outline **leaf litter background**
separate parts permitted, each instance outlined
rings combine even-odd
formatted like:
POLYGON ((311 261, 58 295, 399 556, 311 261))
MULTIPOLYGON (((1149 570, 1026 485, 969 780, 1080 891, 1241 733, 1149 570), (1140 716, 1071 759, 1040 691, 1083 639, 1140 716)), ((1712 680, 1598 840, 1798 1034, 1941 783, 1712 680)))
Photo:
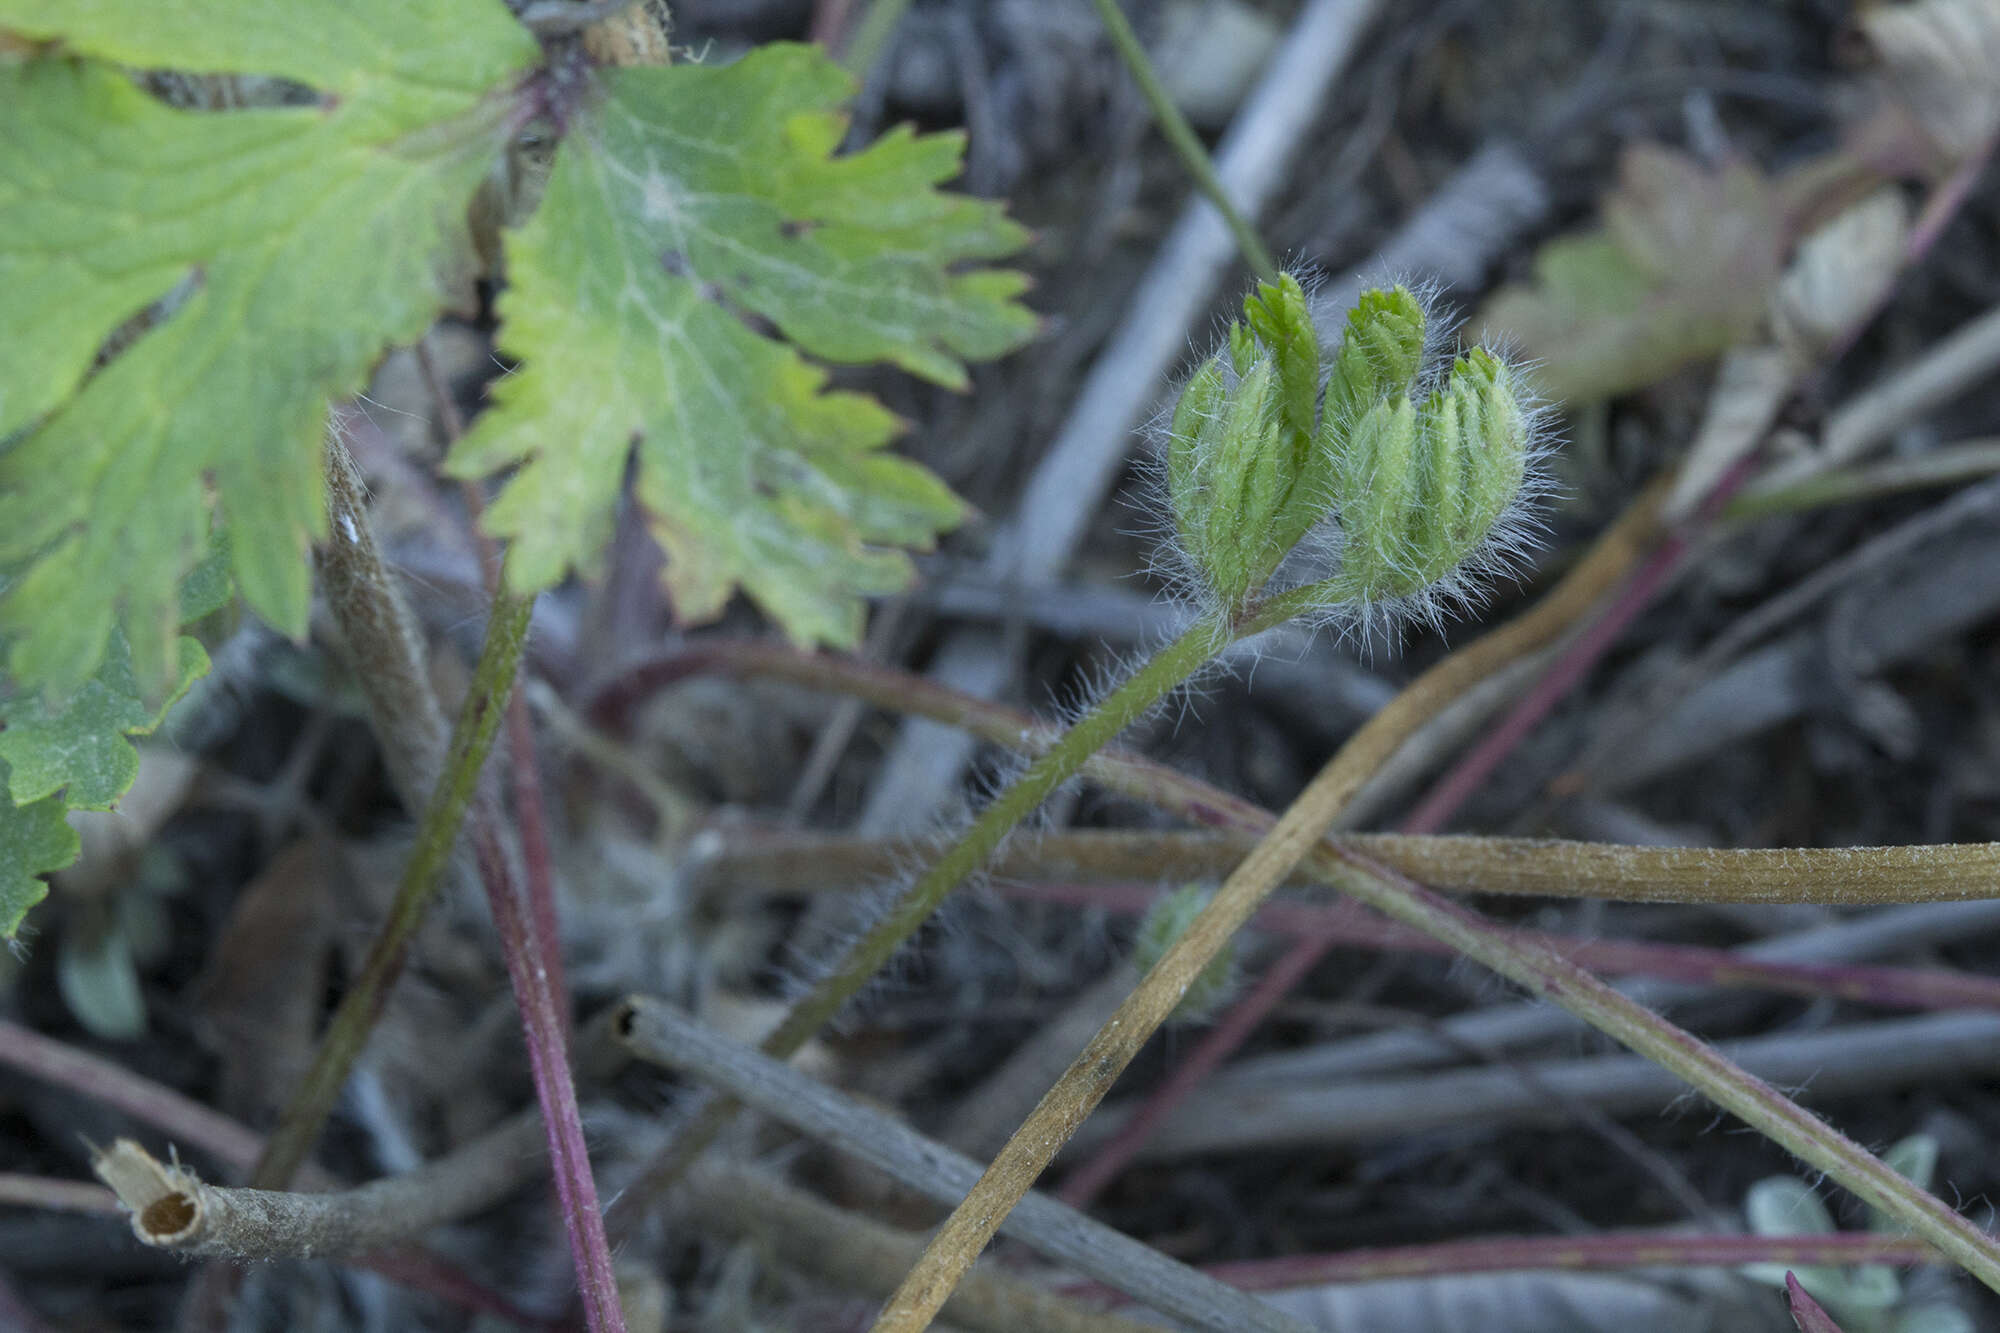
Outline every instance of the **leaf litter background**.
MULTIPOLYGON (((1450 300, 1512 330, 1572 401, 1544 581, 1653 476, 1691 450, 1726 471, 1748 436, 1803 450, 1870 385, 1939 351, 2000 300, 1995 188, 1987 173, 1853 346, 1798 373, 1757 361, 1772 287, 1801 236, 1855 196, 1858 160, 1906 182, 1935 178, 1992 128, 1993 48, 1948 31, 1893 115, 1872 104, 1845 8, 1442 6, 1401 7, 1374 24, 1301 144, 1262 230, 1275 250, 1341 280, 1387 255, 1450 276, 1450 300)), ((1730 847, 1988 840, 2000 811, 2000 688, 1992 626, 2000 592, 1993 486, 1975 481, 1774 516, 1718 539, 1454 819, 1454 829, 1730 847)), ((1457 1238, 1737 1222, 1753 1184, 1788 1167, 1771 1146, 1600 1063, 1596 1092, 1553 1093, 1549 1064, 1613 1055, 1566 1025, 1504 1048, 1462 1017, 1520 1007, 1486 976, 1427 956, 1336 950, 1095 1206, 1102 1219, 1189 1262, 1212 1263, 1457 1238), (1508 1092, 1472 1116, 1434 1079, 1478 1075, 1508 1092), (1409 1040, 1458 1014, 1457 1039, 1421 1058, 1409 1040), (1333 1082, 1374 1115, 1314 1115, 1333 1082)), ((266 1124, 393 879, 406 831, 336 658, 247 624, 210 648, 217 667, 51 896, 8 985, 8 1017, 89 1047, 254 1124, 266 1124)), ((1171 616, 1144 581, 1143 520, 1114 502, 1088 509, 1076 557, 1047 585, 1003 589, 985 571, 1026 483, 1188 193, 1082 3, 916 4, 860 103, 856 142, 901 122, 970 130, 966 185, 1035 230, 1027 260, 1044 335, 955 394, 894 373, 835 371, 911 423, 904 444, 975 508, 908 597, 876 605, 865 652, 922 671, 954 644, 1004 664, 1000 697, 1046 711, 1130 653, 1171 616)), ((936 827, 985 781, 899 778, 912 752, 953 766, 949 742, 814 693, 705 679, 668 690, 608 747, 580 737, 576 711, 617 665, 762 623, 739 602, 714 629, 675 628, 642 524, 625 515, 598 579, 543 599, 532 654, 545 786, 558 822, 572 981, 583 1013, 632 988, 695 1004, 714 1024, 749 1035, 840 915, 830 900, 694 872, 693 849, 782 827, 880 836, 936 827)), ((967 898, 839 1036, 813 1051, 816 1072, 973 1151, 991 1148, 1049 1081, 1004 1061, 1117 988, 1132 920, 1108 909, 1025 901, 1002 886, 967 898)), ((323 1155, 355 1179, 431 1158, 530 1099, 511 1005, 483 909, 470 895, 437 912, 323 1155)), ((1928 1066, 1880 1027, 1904 1015, 1846 1002, 1710 989, 1676 999, 1676 1019, 1714 1039, 1845 1036, 1803 1095, 1867 1144, 1931 1134, 1946 1198, 1991 1195, 2000 1041, 1943 1037, 1928 1066)), ((1275 655, 1129 739, 1147 751, 1269 806, 1282 806, 1355 723, 1473 626, 1391 650, 1324 643, 1275 655)), ((1289 1298, 1329 1328, 1785 1328, 1782 1297, 1713 1272, 1457 1279, 1289 1298)), ((436 478, 437 412, 415 357, 394 353, 345 421, 444 673, 475 646, 479 575, 459 497, 436 478)), ((52 1327, 169 1327, 189 1268, 134 1246, 119 1222, 0 1211, 0 1277, 52 1327)), ((634 1248, 683 1327, 862 1328, 870 1307, 699 1214, 634 1248)), ((1293 5, 1128 5, 1205 131, 1226 125, 1241 87, 1222 75, 1282 42, 1293 5)), ((466 1316, 373 1278, 315 1265, 254 1270, 239 1327, 466 1327, 466 1316)), ((1676 909, 1490 901, 1496 915, 1584 935, 1723 945, 1795 935, 1834 918, 1818 908, 1676 909)), ((558 1306, 568 1262, 547 1204, 532 1192, 437 1239, 439 1249, 537 1309, 558 1306)), ((103 1106, 0 1074, 5 1169, 82 1177, 83 1146, 132 1128, 103 1106)), ((694 0, 677 8, 676 39, 711 59, 843 21, 840 4, 694 0)), ((613 1193, 654 1142, 671 1084, 632 1076, 585 1092, 603 1178, 613 1193)), ((1993 434, 2000 406, 1988 372, 1853 447, 1904 461, 1993 434)), ((937 1216, 866 1170, 768 1131, 754 1142, 833 1200, 916 1229, 937 1216)), ((1867 957, 1991 974, 1994 921, 1940 912, 1880 929, 1867 957)), ((432 358, 468 412, 495 370, 490 319, 464 317, 431 332, 432 358)), ((1429 763, 1374 792, 1366 823, 1391 827, 1466 741, 1438 736, 1429 763)), ((1054 826, 1146 827, 1148 816, 1082 790, 1050 812, 1054 826)), ((1796 292, 1804 314, 1855 296, 1866 240, 1824 262, 1834 293, 1796 292)), ((1913 1299, 1952 1298, 1983 1328, 2000 1314, 1967 1284, 1916 1276, 1913 1299)), ((1147 1088, 1197 1034, 1159 1039, 1122 1094, 1147 1088)), ((1254 977, 1285 942, 1252 936, 1239 965, 1254 977)))

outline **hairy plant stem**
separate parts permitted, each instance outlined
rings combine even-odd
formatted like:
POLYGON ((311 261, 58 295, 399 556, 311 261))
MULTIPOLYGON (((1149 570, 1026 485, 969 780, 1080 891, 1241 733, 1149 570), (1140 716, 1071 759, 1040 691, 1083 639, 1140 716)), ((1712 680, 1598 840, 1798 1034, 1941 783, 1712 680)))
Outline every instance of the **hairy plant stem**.
POLYGON ((382 557, 370 522, 362 479, 336 425, 326 445, 325 462, 329 535, 314 551, 321 593, 329 608, 352 673, 363 694, 391 783, 407 810, 418 811, 438 780, 449 742, 449 724, 428 676, 419 626, 382 557))
MULTIPOLYGON (((496 802, 489 792, 482 797, 472 843, 521 1018, 559 1205, 588 1324, 593 1333, 624 1333, 623 1312, 570 1069, 570 1012, 554 887, 553 865, 533 744, 532 724, 523 695, 515 690, 506 701, 515 807, 526 893, 517 888, 496 802)), ((469 482, 462 487, 487 588, 496 609, 508 601, 499 546, 476 528, 485 504, 478 487, 469 482)), ((420 340, 415 351, 450 446, 462 439, 464 422, 426 342, 420 340)))
POLYGON ((1276 282, 1279 269, 1252 224, 1233 204, 1206 150, 1165 87, 1143 45, 1115 0, 1093 0, 1110 40, 1140 90, 1160 130, 1199 190, 1220 213, 1245 261, 1263 282, 1276 282))
POLYGON ((821 1029, 853 995, 865 986, 899 947, 922 926, 950 891, 979 870, 1005 839, 1058 787, 1076 775, 1087 760, 1209 661, 1231 639, 1227 629, 1213 621, 1203 621, 1174 641, 1095 706, 983 809, 972 825, 901 895, 890 911, 853 945, 828 976, 791 1009, 762 1045, 768 1054, 788 1055, 821 1029))
MULTIPOLYGON (((825 1026, 924 922, 952 890, 983 866, 1013 830, 1055 790, 1083 770, 1090 758, 1208 663, 1231 643, 1279 625, 1315 602, 1321 590, 1306 588, 1278 595, 1235 618, 1205 617, 1163 648, 1037 755, 1027 769, 982 810, 971 826, 902 893, 891 908, 784 1017, 759 1046, 767 1055, 788 1057, 825 1026)), ((613 1225, 622 1225, 634 1210, 672 1186, 738 1109, 733 1101, 718 1099, 709 1103, 647 1168, 638 1184, 613 1205, 613 1225)))
POLYGON ((483 647, 431 798, 424 809, 415 843, 389 914, 356 977, 335 1012, 309 1070, 288 1103, 251 1176, 251 1185, 264 1189, 283 1189, 308 1157, 400 970, 408 943, 443 877, 479 783, 480 774, 504 716, 506 703, 525 645, 533 596, 502 595, 493 606, 483 647))
POLYGON ((874 1326, 878 1333, 921 1333, 1012 1210, 1181 1000, 1189 988, 1266 898, 1314 848, 1379 760, 1368 735, 1388 716, 1388 729, 1415 724, 1415 713, 1394 717, 1405 693, 1350 739, 1283 814, 1088 1043, 992 1161, 972 1189, 935 1234, 921 1259, 885 1306, 874 1326))
MULTIPOLYGON (((1335 820, 1385 758, 1469 681, 1552 637, 1578 616, 1578 588, 1613 583, 1637 552, 1613 559, 1608 535, 1535 609, 1427 671, 1349 739, 1277 821, 1051 1088, 940 1229, 873 1326, 878 1333, 921 1333, 1005 1219, 1202 973, 1271 892, 1307 857, 1333 858, 1369 873, 1346 876, 1342 886, 1352 897, 1432 935, 1540 995, 1553 1000, 1680 1077, 1769 1137, 1900 1220, 1988 1284, 2000 1289, 2000 1245, 1848 1139, 1705 1045, 1544 946, 1539 949, 1412 882, 1345 851, 1322 846, 1335 820)), ((1620 527, 1647 511, 1657 485, 1631 509, 1620 527)), ((1662 561, 1656 552, 1645 571, 1662 561)))

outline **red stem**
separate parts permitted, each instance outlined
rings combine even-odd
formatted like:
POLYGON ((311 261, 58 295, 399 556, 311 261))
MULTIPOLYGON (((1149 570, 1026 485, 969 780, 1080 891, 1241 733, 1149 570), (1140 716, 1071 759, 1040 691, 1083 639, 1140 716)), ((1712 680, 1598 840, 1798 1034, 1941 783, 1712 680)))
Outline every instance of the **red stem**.
POLYGON ((625 1333, 624 1320, 570 1070, 565 1020, 550 985, 547 957, 525 912, 493 820, 481 818, 474 832, 474 849, 522 1021, 533 1081, 543 1116, 559 1204, 575 1266, 586 1317, 591 1333, 625 1333))
POLYGON ((1789 1311, 1800 1333, 1842 1333, 1840 1327, 1801 1285, 1793 1272, 1787 1271, 1785 1277, 1789 1311))
POLYGON ((572 1021, 547 825, 532 723, 523 691, 517 689, 510 700, 507 720, 516 829, 522 854, 529 920, 535 935, 534 953, 545 973, 545 982, 555 1001, 566 1043, 572 1032, 572 1021))
MULTIPOLYGON (((588 1324, 592 1333, 624 1333, 623 1315, 569 1066, 570 1012, 550 854, 532 728, 521 689, 512 690, 507 719, 516 825, 524 864, 527 906, 525 915, 491 805, 479 811, 473 836, 476 856, 522 1021, 532 1076, 548 1139, 553 1177, 588 1324)), ((504 568, 498 545, 478 527, 485 500, 479 486, 469 481, 461 485, 487 592, 496 599, 502 595, 504 568)), ((449 444, 462 438, 465 423, 425 341, 419 340, 415 351, 449 444)))

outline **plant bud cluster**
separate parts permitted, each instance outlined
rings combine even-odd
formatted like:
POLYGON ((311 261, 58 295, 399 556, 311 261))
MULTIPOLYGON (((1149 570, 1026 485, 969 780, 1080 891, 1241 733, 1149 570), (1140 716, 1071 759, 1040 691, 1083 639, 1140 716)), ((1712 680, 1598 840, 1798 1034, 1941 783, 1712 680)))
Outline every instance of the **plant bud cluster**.
POLYGON ((1166 488, 1178 553, 1208 597, 1232 614, 1252 606, 1310 535, 1329 535, 1336 562, 1309 580, 1321 609, 1433 608, 1442 595, 1467 595, 1466 577, 1518 542, 1536 448, 1536 414, 1513 369, 1492 351, 1475 347, 1440 373, 1429 366, 1428 315, 1406 287, 1368 291, 1351 311, 1337 346, 1324 348, 1300 283, 1285 275, 1250 294, 1222 349, 1201 364, 1184 385, 1167 427, 1166 488))

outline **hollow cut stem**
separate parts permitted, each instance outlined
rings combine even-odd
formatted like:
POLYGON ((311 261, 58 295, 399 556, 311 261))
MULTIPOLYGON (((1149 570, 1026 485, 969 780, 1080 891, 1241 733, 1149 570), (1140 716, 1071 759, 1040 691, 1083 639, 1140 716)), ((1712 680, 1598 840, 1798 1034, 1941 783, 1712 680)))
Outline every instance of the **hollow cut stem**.
POLYGON ((345 1258, 413 1238, 434 1226, 477 1213, 519 1187, 543 1168, 541 1115, 533 1110, 516 1115, 475 1141, 415 1171, 339 1192, 307 1193, 226 1188, 207 1184, 183 1167, 161 1163, 131 1140, 121 1139, 97 1155, 92 1167, 131 1213, 134 1232, 143 1243, 188 1255, 255 1261, 302 1257, 345 1258))

